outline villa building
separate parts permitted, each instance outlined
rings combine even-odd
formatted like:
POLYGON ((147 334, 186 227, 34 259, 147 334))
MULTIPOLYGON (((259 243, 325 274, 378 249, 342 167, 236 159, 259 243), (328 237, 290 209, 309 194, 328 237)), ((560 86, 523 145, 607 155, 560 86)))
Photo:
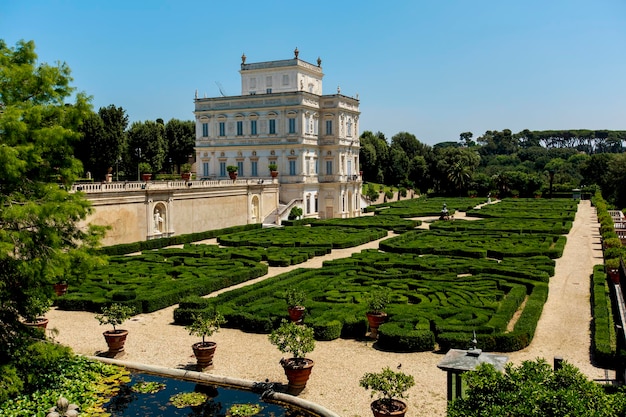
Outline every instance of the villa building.
POLYGON ((243 54, 241 65, 241 95, 204 98, 195 97, 196 145, 196 174, 199 179, 223 180, 228 178, 227 166, 236 166, 239 179, 258 179, 259 183, 277 181, 279 185, 279 218, 287 215, 292 206, 302 207, 303 217, 344 218, 359 216, 361 211, 361 178, 359 170, 359 99, 341 95, 339 87, 336 94, 323 94, 321 59, 317 58, 317 65, 301 60, 297 48, 292 59, 247 64, 243 54), (274 180, 270 175, 269 164, 277 164, 279 175, 274 180))

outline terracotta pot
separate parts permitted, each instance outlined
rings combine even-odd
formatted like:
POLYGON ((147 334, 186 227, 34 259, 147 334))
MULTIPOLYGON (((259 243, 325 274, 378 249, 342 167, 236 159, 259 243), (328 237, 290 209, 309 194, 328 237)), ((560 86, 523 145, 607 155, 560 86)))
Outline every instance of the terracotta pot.
POLYGON ((306 309, 305 307, 301 306, 294 306, 292 307, 288 307, 288 310, 291 321, 295 323, 300 323, 302 320, 303 315, 306 309))
POLYGON ((272 178, 276 178, 278 176, 279 172, 277 171, 270 171, 270 174, 272 178))
POLYGON ((385 322, 387 318, 387 314, 383 312, 377 312, 379 313, 371 312, 366 313, 370 329, 369 337, 372 339, 377 339, 378 335, 378 327, 385 322))
POLYGON ((125 342, 129 331, 123 330, 111 330, 103 332, 104 337, 109 349, 108 350, 109 356, 114 356, 124 351, 125 342))
POLYGON ((68 284, 66 283, 57 283, 55 284, 54 285, 54 290, 57 296, 62 296, 66 294, 68 288, 68 284))
POLYGON ((230 179, 235 180, 237 179, 238 173, 236 172, 230 172, 228 173, 230 178, 230 179))
POLYGON ((216 348, 216 343, 208 341, 206 342, 198 342, 192 345, 192 348, 197 361, 197 370, 202 371, 213 367, 213 359, 216 348))
POLYGON ((49 319, 48 319, 44 317, 37 317, 34 322, 24 322, 25 325, 29 327, 38 328, 44 330, 46 329, 49 322, 49 319))
POLYGON ((374 417, 386 417, 390 416, 397 417, 404 417, 407 409, 407 405, 403 401, 392 399, 391 402, 391 410, 383 400, 377 400, 371 403, 371 409, 373 413, 374 417))
POLYGON ((190 180, 191 176, 191 173, 189 172, 183 172, 185 173, 181 173, 181 178, 186 181, 190 180))
POLYGON ((303 391, 310 376, 314 364, 313 360, 305 358, 297 359, 293 358, 281 361, 288 381, 287 393, 298 396, 303 391))
POLYGON ((145 182, 150 181, 152 176, 152 174, 151 174, 143 173, 145 174, 141 174, 142 180, 145 182))

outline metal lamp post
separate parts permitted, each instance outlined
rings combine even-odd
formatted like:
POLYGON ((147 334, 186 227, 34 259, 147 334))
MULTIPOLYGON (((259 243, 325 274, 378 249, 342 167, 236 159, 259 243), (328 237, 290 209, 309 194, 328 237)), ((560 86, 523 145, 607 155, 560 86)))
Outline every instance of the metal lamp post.
POLYGON ((120 181, 119 180, 119 164, 121 161, 121 156, 118 156, 116 160, 116 182, 120 181))
POLYGON ((139 165, 141 161, 141 148, 136 148, 136 152, 138 156, 138 181, 140 181, 140 169, 139 165))

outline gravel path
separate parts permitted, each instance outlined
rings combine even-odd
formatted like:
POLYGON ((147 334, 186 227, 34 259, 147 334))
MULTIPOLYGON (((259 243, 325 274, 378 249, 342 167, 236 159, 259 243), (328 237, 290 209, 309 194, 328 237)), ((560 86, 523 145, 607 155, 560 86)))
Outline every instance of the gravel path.
MULTIPOLYGON (((339 339, 327 342, 317 342, 315 351, 307 356, 315 361, 315 367, 305 390, 300 397, 320 404, 344 417, 371 416, 369 393, 359 387, 358 380, 366 372, 377 372, 387 365, 395 369, 401 364, 401 371, 415 376, 416 384, 409 392, 407 416, 445 416, 446 400, 446 375, 436 365, 443 359, 443 355, 428 352, 418 353, 390 353, 376 350, 371 342, 339 339)), ((596 214, 589 201, 581 201, 563 256, 556 262, 556 275, 551 279, 549 296, 531 345, 522 351, 507 354, 513 363, 541 357, 551 362, 553 357, 560 356, 580 369, 591 379, 613 378, 614 374, 592 366, 589 359, 590 333, 589 279, 593 266, 603 262, 596 214)), ((174 306, 149 314, 139 314, 122 326, 130 332, 122 360, 176 368, 180 368, 196 363, 190 346, 198 339, 188 335, 183 327, 172 325, 174 306)), ((267 335, 246 333, 231 329, 222 329, 211 338, 218 346, 211 373, 257 381, 267 380, 287 382, 278 360, 283 356, 268 340, 267 335)), ((51 321, 49 326, 58 330, 56 340, 73 348, 76 353, 93 355, 107 349, 101 332, 107 329, 100 326, 92 313, 62 311, 53 309, 46 315, 51 321)), ((342 258, 366 248, 377 248, 379 240, 358 247, 334 251, 325 257, 317 257, 297 266, 288 268, 270 268, 269 274, 259 280, 299 267, 320 267, 324 260, 342 258)))

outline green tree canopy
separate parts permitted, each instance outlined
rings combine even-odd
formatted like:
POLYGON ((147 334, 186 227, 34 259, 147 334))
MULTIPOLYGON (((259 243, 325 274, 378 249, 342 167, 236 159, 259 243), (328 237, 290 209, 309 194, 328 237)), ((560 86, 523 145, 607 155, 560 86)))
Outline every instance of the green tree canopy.
POLYGON ((193 121, 182 121, 178 119, 170 119, 165 126, 165 133, 168 145, 168 158, 171 158, 174 164, 181 165, 188 162, 190 156, 193 156, 195 149, 195 125, 193 121))
POLYGON ((508 363, 504 373, 496 371, 492 365, 486 364, 481 365, 474 371, 464 374, 467 385, 465 398, 454 400, 448 407, 448 417, 499 417, 503 416, 518 417, 540 416, 551 417, 573 416, 582 417, 598 417, 623 416, 626 412, 626 397, 623 392, 616 394, 607 394, 599 384, 588 380, 578 369, 566 362, 561 369, 554 371, 544 359, 533 361, 525 361, 518 368, 508 363))
POLYGON ((165 136, 165 127, 163 123, 152 121, 146 121, 144 122, 134 122, 131 126, 128 133, 129 137, 129 147, 135 163, 144 162, 148 162, 155 172, 160 171, 163 167, 167 152, 167 140, 165 136), (141 148, 141 154, 135 151, 141 148))
POLYGON ((61 280, 72 282, 81 278, 98 260, 91 252, 104 232, 102 228, 92 227, 83 228, 78 225, 92 211, 89 202, 79 193, 69 193, 66 188, 82 173, 82 165, 73 155, 73 146, 80 137, 78 130, 83 120, 92 113, 86 95, 78 92, 73 103, 66 102, 74 90, 69 84, 71 80, 69 67, 64 63, 53 65, 37 62, 34 42, 19 41, 14 49, 9 47, 0 39, 0 319, 0 364, 4 363, 23 345, 27 331, 20 321, 35 302, 51 298, 53 293, 52 284, 61 280))

